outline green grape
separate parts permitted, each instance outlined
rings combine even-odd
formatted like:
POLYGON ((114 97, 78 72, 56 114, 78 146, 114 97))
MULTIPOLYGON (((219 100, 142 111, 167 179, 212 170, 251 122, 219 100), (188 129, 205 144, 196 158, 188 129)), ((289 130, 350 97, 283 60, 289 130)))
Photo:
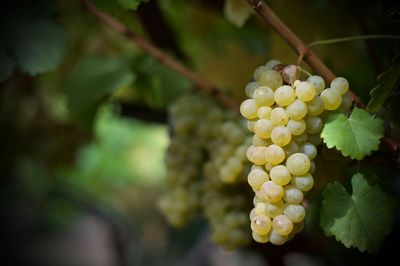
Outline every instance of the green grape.
POLYGON ((311 161, 310 166, 309 174, 310 172, 310 174, 314 174, 316 169, 316 165, 314 161, 311 161))
POLYGON ((255 90, 253 94, 253 98, 257 105, 260 106, 266 106, 268 107, 273 105, 275 101, 274 98, 274 93, 272 89, 266 86, 260 86, 255 90))
POLYGON ((263 139, 258 136, 259 135, 254 135, 252 138, 252 144, 255 146, 267 146, 271 144, 271 141, 268 139, 263 139))
POLYGON ((337 109, 341 112, 345 112, 349 111, 352 106, 352 104, 353 102, 351 97, 347 94, 345 94, 342 98, 342 102, 339 108, 337 109))
MULTIPOLYGON (((248 159, 254 164, 247 180, 255 194, 253 201, 254 207, 250 213, 251 226, 253 239, 261 244, 269 242, 275 245, 280 245, 288 241, 297 233, 301 231, 304 225, 305 210, 302 205, 304 194, 313 187, 314 180, 311 174, 315 172, 316 166, 314 160, 317 155, 317 147, 322 141, 320 135, 324 122, 322 118, 326 117, 324 112, 338 109, 344 112, 348 111, 352 104, 351 98, 346 94, 348 90, 348 82, 342 78, 337 78, 330 83, 331 88, 325 88, 325 81, 320 76, 310 76, 306 81, 294 80, 297 76, 293 74, 292 68, 297 72, 297 67, 291 67, 289 73, 280 67, 280 72, 271 69, 280 62, 270 61, 264 66, 257 68, 254 74, 255 82, 250 84, 246 87, 246 94, 255 101, 242 103, 241 113, 248 120, 247 126, 254 135, 246 154, 248 159)), ((235 174, 243 168, 243 163, 239 160, 231 160, 228 169, 235 174)), ((238 131, 226 137, 234 142, 243 139, 238 131)), ((188 120, 180 122, 183 128, 192 126, 193 122, 188 120)))
POLYGON ((261 85, 269 87, 273 90, 275 90, 279 87, 282 86, 283 82, 281 75, 276 71, 272 70, 267 70, 260 73, 257 80, 255 77, 255 81, 259 82, 261 85))
POLYGON ((304 207, 300 205, 290 204, 286 206, 284 210, 284 214, 290 221, 294 223, 298 223, 303 221, 305 216, 305 211, 304 207))
POLYGON ((275 107, 271 112, 270 117, 271 121, 274 126, 279 126, 279 125, 283 126, 287 124, 289 118, 285 110, 286 109, 284 109, 280 107, 275 107))
POLYGON ((253 238, 256 242, 264 244, 264 243, 268 243, 269 239, 269 236, 267 235, 258 235, 257 233, 253 232, 252 231, 252 236, 253 238))
POLYGON ((290 173, 294 175, 303 175, 307 173, 309 171, 310 167, 310 159, 305 154, 301 153, 296 153, 289 156, 286 161, 286 166, 290 173))
POLYGON ((298 145, 300 146, 307 142, 308 138, 308 135, 305 133, 302 134, 297 136, 295 136, 293 137, 293 141, 298 145))
POLYGON ((316 90, 313 84, 312 84, 308 82, 297 81, 293 84, 295 85, 295 89, 296 95, 298 99, 304 102, 308 102, 312 100, 316 94, 316 90))
POLYGON ((304 132, 306 128, 306 122, 305 124, 304 120, 297 120, 289 119, 287 126, 287 127, 292 135, 296 135, 294 136, 300 135, 304 132))
POLYGON ((286 107, 286 113, 289 118, 295 120, 299 120, 303 119, 306 115, 308 111, 307 106, 304 102, 298 99, 295 100, 295 101, 286 107))
POLYGON ((247 121, 247 125, 246 123, 247 128, 249 131, 254 133, 254 127, 255 121, 247 121))
POLYGON ((324 108, 327 110, 331 110, 329 111, 335 110, 341 105, 342 101, 342 99, 340 93, 336 90, 329 88, 327 88, 321 92, 320 96, 324 103, 324 108))
POLYGON ((311 143, 306 143, 300 147, 300 153, 302 153, 308 156, 309 159, 312 160, 317 156, 317 150, 315 145, 311 143))
POLYGON ((292 141, 289 144, 284 147, 284 151, 287 158, 288 157, 293 154, 298 152, 299 151, 299 147, 296 142, 292 141))
POLYGON ((246 86, 245 89, 245 93, 248 98, 253 98, 253 94, 255 90, 259 87, 260 87, 260 84, 254 81, 251 81, 253 82, 249 82, 246 86))
POLYGON ((264 65, 261 66, 257 67, 254 72, 253 78, 256 82, 257 81, 259 80, 262 73, 268 70, 271 70, 269 69, 264 65))
POLYGON ((315 116, 320 115, 324 110, 324 103, 321 97, 320 96, 316 96, 313 100, 307 103, 307 107, 308 109, 307 113, 310 115, 315 116))
POLYGON ((288 128, 284 126, 278 126, 274 128, 271 133, 271 139, 273 143, 279 146, 284 146, 288 144, 291 140, 291 136, 290 132, 288 128))
POLYGON ((281 106, 286 106, 290 104, 295 100, 296 96, 294 89, 290 86, 286 85, 283 85, 275 90, 274 97, 276 103, 281 106))
POLYGON ((273 203, 278 201, 282 199, 284 191, 283 190, 282 186, 276 184, 272 181, 266 181, 262 186, 260 191, 261 195, 261 197, 268 201, 269 202, 273 203))
POLYGON ((270 117, 270 116, 272 109, 271 107, 263 106, 258 109, 257 115, 259 119, 269 119, 270 117))
POLYGON ((306 118, 306 132, 310 134, 315 134, 320 133, 323 127, 323 122, 321 118, 317 116, 311 116, 306 118))
POLYGON ((270 230, 272 226, 271 220, 268 216, 264 215, 257 215, 251 219, 251 227, 252 231, 259 235, 266 235, 270 230))
MULTIPOLYGON (((272 144, 267 147, 265 155, 266 155, 266 161, 272 165, 276 165, 284 161, 285 157, 285 153, 282 147, 278 146, 279 145, 272 144)), ((272 169, 272 166, 271 167, 272 169)))
POLYGON ((331 89, 333 89, 337 91, 342 95, 346 94, 349 88, 349 84, 347 80, 341 77, 338 77, 333 80, 332 81, 330 85, 331 89))
POLYGON ((273 229, 272 229, 269 235, 269 242, 275 245, 281 245, 288 241, 288 236, 285 236, 281 235, 273 229))
POLYGON ((290 234, 292 232, 293 228, 293 222, 284 215, 279 215, 274 218, 273 219, 272 224, 273 230, 282 236, 286 236, 290 234))
POLYGON ((266 203, 260 202, 255 204, 254 211, 256 215, 267 215, 269 217, 267 214, 266 209, 266 203))
POLYGON ((277 60, 271 59, 273 60, 269 60, 265 65, 268 71, 269 70, 273 70, 273 69, 276 65, 281 64, 281 62, 277 60))
POLYGON ((313 75, 315 76, 312 76, 308 77, 306 81, 314 86, 317 95, 318 95, 322 92, 325 87, 325 83, 323 79, 319 76, 313 75))
MULTIPOLYGON (((264 168, 268 171, 270 171, 274 165, 271 163, 267 162, 264 166, 264 168)), ((267 157, 266 159, 268 159, 267 157)))
POLYGON ((307 174, 300 176, 293 176, 292 179, 291 183, 295 186, 302 191, 309 191, 312 187, 314 183, 314 180, 312 176, 311 175, 307 173, 307 174))
POLYGON ((240 112, 244 118, 245 117, 247 119, 253 119, 257 117, 258 106, 257 105, 254 99, 248 99, 244 101, 243 101, 240 107, 240 112))
POLYGON ((265 214, 269 217, 273 218, 282 213, 285 205, 283 201, 281 200, 280 200, 273 203, 269 202, 263 203, 265 204, 264 209, 265 207, 265 214))
POLYGON ((265 155, 266 151, 266 147, 262 146, 257 146, 259 147, 253 147, 250 152, 249 155, 249 160, 255 164, 258 165, 262 165, 266 163, 266 159, 265 155))
POLYGON ((291 176, 288 169, 284 166, 282 165, 277 165, 272 168, 270 172, 270 177, 272 181, 276 184, 283 186, 289 183, 291 179, 291 176))
POLYGON ((271 136, 271 134, 274 128, 274 125, 272 121, 267 119, 258 119, 254 124, 254 128, 253 126, 254 132, 258 137, 263 139, 270 138, 271 136))
POLYGON ((269 180, 269 174, 264 171, 260 169, 252 169, 248 175, 248 182, 253 189, 257 190, 261 188, 262 184, 269 180))
POLYGON ((289 185, 284 187, 285 192, 283 197, 284 201, 290 204, 299 204, 302 202, 304 197, 303 192, 293 185, 289 185))

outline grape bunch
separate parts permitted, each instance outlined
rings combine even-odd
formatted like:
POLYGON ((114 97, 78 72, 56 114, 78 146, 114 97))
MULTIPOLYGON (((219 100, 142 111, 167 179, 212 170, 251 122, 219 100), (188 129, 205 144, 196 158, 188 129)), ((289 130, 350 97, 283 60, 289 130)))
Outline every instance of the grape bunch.
MULTIPOLYGON (((314 183, 313 174, 316 167, 313 160, 317 154, 317 145, 321 143, 320 133, 324 125, 323 118, 324 113, 339 109, 344 111, 350 108, 352 101, 346 94, 349 87, 347 80, 339 77, 332 81, 329 88, 325 88, 325 81, 320 76, 309 76, 306 81, 297 80, 296 72, 278 71, 274 69, 282 69, 280 62, 272 59, 266 65, 258 67, 254 73, 254 80, 246 85, 245 92, 249 98, 243 101, 240 107, 240 111, 243 117, 247 119, 247 125, 249 130, 254 133, 251 144, 247 151, 247 158, 253 165, 247 179, 249 184, 255 193, 254 206, 250 213, 251 226, 253 239, 260 243, 270 243, 280 245, 291 239, 298 232, 302 230, 305 213, 305 209, 302 204, 305 194, 312 188, 314 183)), ((297 67, 291 66, 292 71, 297 67)))
POLYGON ((252 204, 248 200, 252 192, 243 193, 250 166, 246 156, 247 147, 251 144, 251 138, 245 124, 236 113, 222 110, 210 99, 203 96, 190 94, 182 97, 172 105, 169 111, 171 130, 171 141, 166 153, 167 181, 166 191, 159 201, 159 207, 171 225, 178 226, 183 226, 199 213, 203 212, 209 223, 213 240, 228 249, 244 245, 250 241, 249 237, 247 217, 252 204))

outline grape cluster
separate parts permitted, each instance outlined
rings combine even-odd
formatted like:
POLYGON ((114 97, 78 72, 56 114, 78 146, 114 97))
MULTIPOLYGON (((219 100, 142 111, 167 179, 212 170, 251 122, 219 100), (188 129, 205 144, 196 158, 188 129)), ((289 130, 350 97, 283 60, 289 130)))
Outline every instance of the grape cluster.
POLYGON ((260 243, 270 242, 276 245, 281 245, 293 237, 295 233, 301 231, 305 214, 305 209, 302 205, 305 193, 311 189, 314 183, 313 174, 315 170, 315 164, 313 160, 317 154, 317 145, 321 143, 320 132, 324 125, 322 117, 324 111, 345 110, 351 107, 351 99, 345 95, 349 87, 348 82, 343 78, 337 78, 332 81, 329 88, 325 88, 325 81, 320 76, 311 76, 305 81, 297 80, 291 76, 287 77, 275 70, 281 68, 280 62, 272 60, 265 65, 257 68, 254 73, 254 80, 246 86, 245 93, 249 98, 243 101, 240 107, 240 112, 247 120, 248 129, 254 133, 252 144, 247 151, 247 159, 254 164, 248 176, 248 182, 255 193, 254 202, 254 207, 250 213, 251 226, 253 239, 260 243))
POLYGON ((161 210, 172 225, 182 226, 202 210, 210 225, 213 240, 229 249, 244 245, 249 242, 249 236, 247 220, 247 213, 251 207, 248 201, 249 195, 243 194, 243 186, 246 182, 246 176, 250 169, 250 164, 247 160, 246 151, 251 142, 251 138, 245 125, 238 115, 232 112, 222 110, 208 98, 198 95, 188 95, 182 97, 172 105, 169 111, 171 130, 171 141, 166 153, 167 181, 166 192, 161 198, 159 204, 161 210))

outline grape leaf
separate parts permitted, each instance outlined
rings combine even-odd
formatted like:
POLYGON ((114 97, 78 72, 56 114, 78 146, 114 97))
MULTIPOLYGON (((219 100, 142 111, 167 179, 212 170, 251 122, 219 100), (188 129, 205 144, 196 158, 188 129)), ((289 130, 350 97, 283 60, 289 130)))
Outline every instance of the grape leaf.
POLYGON ((388 69, 377 77, 377 84, 370 92, 371 98, 367 106, 367 110, 371 112, 377 112, 381 107, 384 103, 387 98, 395 91, 396 87, 400 86, 400 55, 397 55, 393 60, 393 65, 388 69))
POLYGON ((321 133, 321 135, 328 148, 336 147, 345 156, 350 156, 350 158, 359 160, 368 155, 373 151, 379 149, 379 141, 383 134, 384 130, 382 120, 373 117, 367 112, 361 109, 355 108, 348 119, 344 114, 334 113, 328 116, 327 120, 321 133))
POLYGON ((138 75, 134 85, 135 87, 136 101, 144 103, 152 109, 164 109, 183 93, 188 92, 191 88, 191 83, 170 69, 154 60, 151 56, 145 56, 137 59, 135 63, 135 70, 138 75))
POLYGON ((47 15, 39 12, 29 6, 16 8, 19 6, 10 8, 0 22, 0 28, 3 37, 0 41, 0 58, 2 65, 0 76, 0 81, 3 81, 11 75, 15 66, 16 66, 24 72, 33 75, 56 69, 62 61, 67 51, 67 44, 68 36, 64 27, 43 16, 47 15))
POLYGON ((376 185, 370 185, 361 173, 354 175, 351 181, 352 185, 352 194, 348 193, 341 183, 336 182, 329 184, 323 192, 323 196, 320 225, 328 236, 333 236, 347 247, 356 247, 361 251, 376 252, 385 237, 391 229, 393 221, 396 204, 395 200, 386 194, 376 185))
POLYGON ((86 126, 91 126, 98 107, 99 107, 102 102, 115 91, 120 88, 131 84, 135 78, 135 76, 129 68, 129 61, 125 58, 121 57, 115 58, 110 58, 97 56, 83 57, 73 69, 67 81, 67 93, 69 109, 71 113, 71 117, 86 126))
POLYGON ((28 74, 33 75, 56 69, 61 62, 65 55, 67 50, 67 33, 63 27, 47 19, 37 19, 32 21, 27 21, 19 25, 19 27, 15 30, 11 47, 14 51, 15 57, 18 64, 21 69, 28 74))

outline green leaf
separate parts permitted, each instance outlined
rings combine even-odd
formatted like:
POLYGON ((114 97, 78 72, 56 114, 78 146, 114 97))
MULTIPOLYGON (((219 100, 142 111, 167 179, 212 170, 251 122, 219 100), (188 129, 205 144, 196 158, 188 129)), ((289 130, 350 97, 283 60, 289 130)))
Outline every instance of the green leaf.
POLYGON ((188 91, 191 87, 191 83, 167 67, 154 60, 151 56, 145 56, 137 60, 135 64, 138 77, 134 84, 136 91, 137 97, 136 101, 139 101, 154 109, 164 109, 172 102, 183 93, 188 91))
POLYGON ((329 115, 322 131, 321 135, 328 148, 336 147, 345 156, 350 156, 350 158, 359 160, 368 155, 373 151, 379 149, 379 141, 383 134, 384 130, 382 120, 373 117, 367 112, 361 109, 355 108, 349 118, 342 114, 336 113, 329 115))
POLYGON ((387 195, 376 185, 370 185, 362 174, 355 174, 351 180, 352 186, 352 194, 348 193, 341 183, 335 182, 327 185, 323 193, 323 199, 321 211, 321 218, 320 225, 328 236, 333 236, 347 247, 356 247, 361 251, 377 252, 384 238, 390 232, 393 221, 396 204, 395 200, 387 195))
POLYGON ((393 65, 388 69, 377 77, 377 84, 370 92, 371 98, 367 106, 367 110, 371 112, 377 112, 382 106, 387 98, 395 91, 396 87, 400 86, 400 55, 397 55, 393 61, 393 65))
POLYGON ((16 60, 20 68, 25 72, 31 75, 34 75, 56 69, 61 62, 65 55, 67 50, 67 33, 63 27, 47 19, 36 19, 38 20, 28 21, 19 25, 19 27, 15 30, 11 47, 14 51, 16 60))
POLYGON ((97 56, 93 56, 83 58, 79 61, 72 71, 67 82, 67 93, 69 109, 72 117, 86 126, 91 126, 95 115, 100 104, 110 96, 114 92, 118 89, 130 85, 133 81, 135 76, 129 68, 129 61, 125 58, 121 57, 115 58, 109 58, 97 56))

